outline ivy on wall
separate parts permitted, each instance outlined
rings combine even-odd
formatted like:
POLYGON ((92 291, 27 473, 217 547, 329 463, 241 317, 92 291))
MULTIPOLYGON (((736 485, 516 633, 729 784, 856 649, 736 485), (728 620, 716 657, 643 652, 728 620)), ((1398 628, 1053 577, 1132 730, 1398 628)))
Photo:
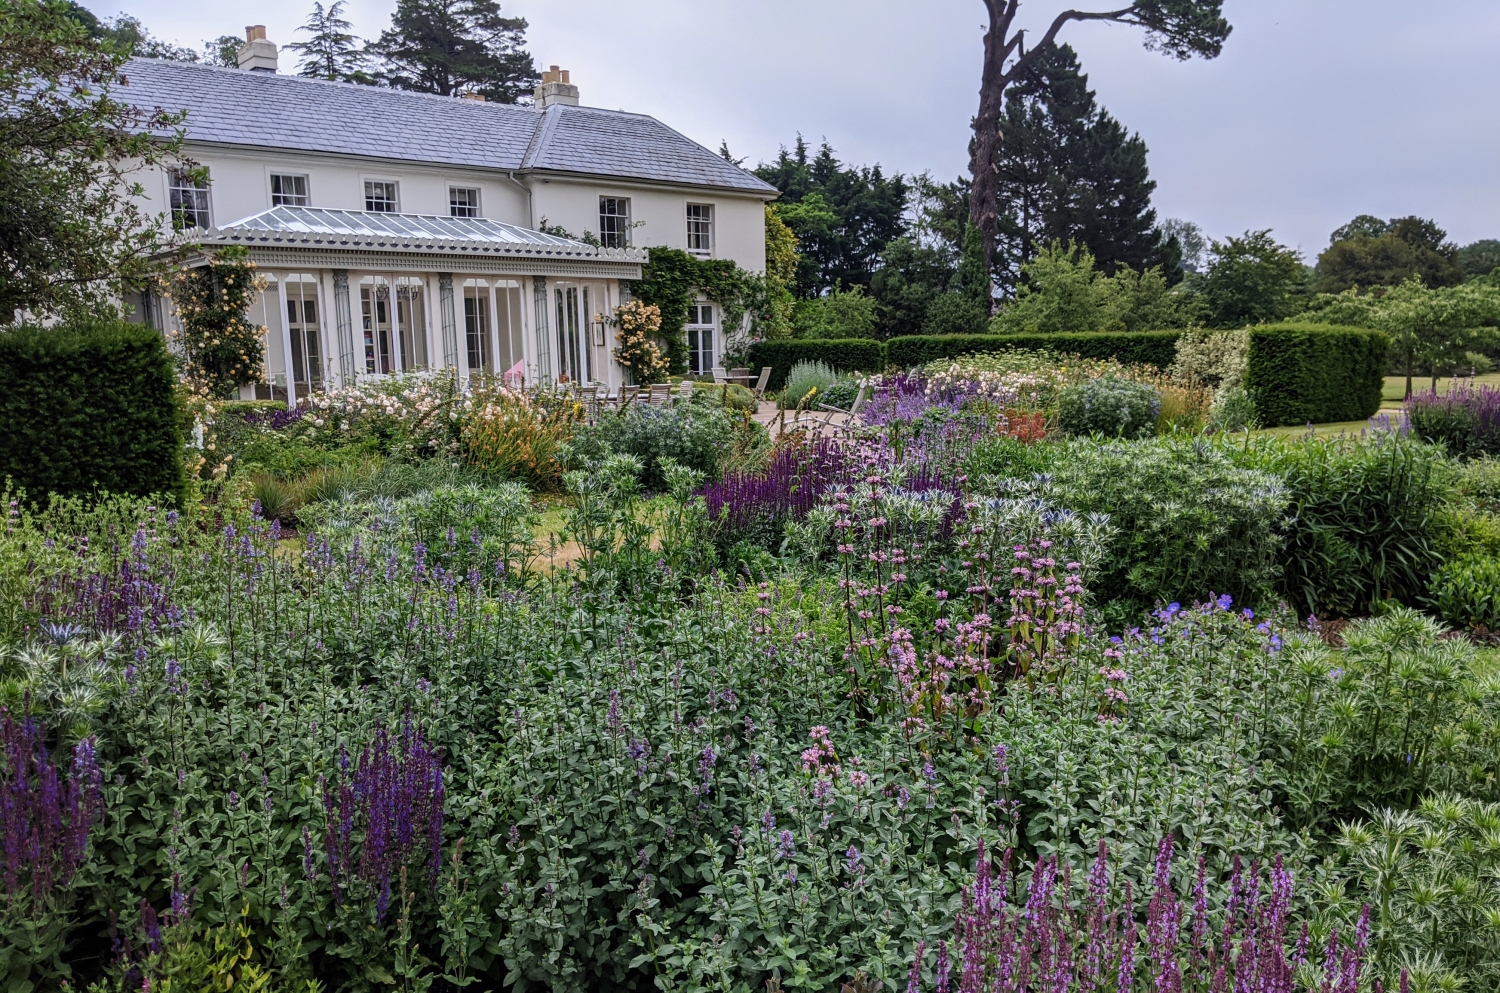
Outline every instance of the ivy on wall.
POLYGON ((681 375, 688 370, 686 328, 688 306, 701 294, 719 306, 726 335, 741 326, 748 313, 757 324, 768 303, 767 283, 764 277, 740 268, 731 260, 701 259, 677 249, 658 247, 650 249, 650 262, 642 269, 642 279, 633 283, 631 290, 636 299, 659 308, 661 315, 660 335, 672 374, 681 375))

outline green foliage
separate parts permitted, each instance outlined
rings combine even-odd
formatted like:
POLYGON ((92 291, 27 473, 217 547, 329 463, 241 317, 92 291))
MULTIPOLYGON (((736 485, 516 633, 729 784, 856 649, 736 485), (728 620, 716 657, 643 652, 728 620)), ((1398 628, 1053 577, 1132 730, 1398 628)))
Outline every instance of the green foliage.
POLYGON ((264 281, 257 276, 246 246, 225 247, 210 257, 207 265, 181 271, 174 278, 174 298, 181 325, 178 337, 186 366, 184 379, 211 398, 226 398, 239 387, 263 380, 266 328, 249 322, 249 311, 264 287, 264 281))
POLYGON ((1018 288, 1016 299, 999 313, 990 324, 991 334, 1077 333, 1103 331, 1133 332, 1193 325, 1201 316, 1199 300, 1190 294, 1171 290, 1159 267, 1140 272, 1119 265, 1111 277, 1097 269, 1095 257, 1081 244, 1053 242, 1020 268, 1026 279, 1018 288))
POLYGON ((1456 260, 1466 277, 1471 278, 1487 276, 1500 267, 1500 239, 1484 239, 1458 249, 1456 260))
POLYGON ((1125 364, 1145 364, 1166 370, 1174 361, 1176 344, 1180 331, 1156 331, 1130 334, 1108 333, 1015 335, 1002 336, 992 335, 911 336, 893 339, 886 343, 890 363, 898 367, 909 368, 946 358, 957 358, 965 355, 1007 351, 1050 351, 1090 358, 1114 358, 1125 364))
POLYGON ((115 301, 164 272, 163 254, 168 248, 160 219, 149 216, 135 173, 142 168, 174 161, 180 152, 182 115, 140 109, 118 98, 123 65, 130 49, 101 41, 97 20, 92 34, 67 3, 54 0, 15 0, 0 7, 0 173, 0 326, 14 324, 22 310, 33 317, 99 318, 118 315, 115 301))
POLYGON ((0 333, 0 472, 36 501, 45 501, 47 494, 86 495, 98 492, 158 496, 177 503, 185 497, 186 477, 183 465, 183 417, 170 357, 161 334, 146 326, 101 321, 50 328, 26 328, 0 333))
POLYGON ((686 311, 700 292, 719 305, 726 334, 736 333, 748 312, 761 326, 781 313, 778 302, 765 278, 741 269, 730 259, 702 259, 677 249, 655 247, 650 249, 650 262, 642 269, 642 279, 632 284, 632 294, 642 303, 658 307, 661 313, 660 336, 665 343, 670 375, 683 375, 687 370, 686 311))
POLYGON ((922 335, 984 334, 988 321, 987 309, 971 297, 957 292, 950 291, 939 295, 933 299, 927 309, 921 329, 922 335))
POLYGON ((1116 602, 1111 621, 1127 626, 1153 604, 1231 594, 1236 601, 1255 604, 1266 598, 1277 575, 1282 541, 1279 531, 1289 492, 1272 473, 1239 467, 1222 448, 1203 439, 1168 438, 1136 443, 1079 441, 1060 447, 1052 458, 1052 486, 1061 505, 1083 514, 1106 514, 1117 531, 1092 590, 1102 602, 1116 602))
POLYGON ((306 77, 336 81, 365 82, 368 78, 366 71, 368 57, 358 45, 358 38, 351 33, 352 24, 343 15, 345 0, 335 0, 325 9, 322 3, 314 0, 312 12, 298 31, 309 35, 306 41, 291 42, 284 45, 285 49, 302 53, 297 74, 306 77))
POLYGON ((1280 592, 1301 613, 1322 616, 1359 616, 1375 610, 1387 599, 1412 605, 1422 603, 1437 565, 1442 523, 1440 512, 1449 492, 1450 473, 1440 448, 1383 431, 1368 438, 1316 438, 1281 441, 1268 439, 1231 444, 1228 449, 1240 463, 1280 476, 1290 496, 1289 514, 1279 526, 1286 544, 1280 592))
POLYGON ((1379 410, 1389 339, 1383 333, 1356 328, 1290 324, 1258 327, 1251 330, 1246 386, 1255 399, 1258 422, 1267 427, 1286 425, 1348 421, 1371 417, 1379 410))
POLYGON ((398 0, 389 28, 368 46, 369 53, 380 60, 378 79, 391 87, 446 96, 458 96, 473 93, 499 103, 515 103, 540 81, 530 55, 525 49, 526 19, 502 17, 499 3, 494 0, 398 0))
POLYGON ((772 372, 768 387, 774 390, 782 389, 793 366, 800 361, 817 361, 825 363, 836 372, 879 372, 886 366, 885 348, 882 343, 866 339, 813 339, 807 340, 756 342, 749 350, 749 366, 755 370, 765 366, 772 366, 772 372))
POLYGON ((787 337, 793 333, 792 323, 793 289, 796 280, 798 239, 781 217, 778 206, 768 202, 765 206, 766 304, 758 318, 757 333, 762 337, 774 340, 787 337))
MULTIPOLYGON (((788 374, 782 397, 782 406, 788 409, 799 407, 814 390, 822 395, 837 379, 837 373, 824 362, 815 361, 801 361, 795 364, 788 374)), ((824 402, 820 394, 813 402, 824 402)))
POLYGON ((866 295, 864 287, 856 286, 848 290, 836 288, 824 297, 797 300, 793 306, 791 320, 795 337, 832 339, 875 338, 877 329, 877 305, 874 299, 866 295))
POLYGON ((947 291, 955 273, 955 265, 951 252, 939 247, 924 245, 911 238, 903 237, 889 242, 882 255, 880 266, 871 278, 871 293, 879 303, 880 329, 883 337, 921 334, 928 310, 935 298, 947 291))
POLYGON ((1295 297, 1305 283, 1305 271, 1300 253, 1275 241, 1268 229, 1211 243, 1209 262, 1200 286, 1211 327, 1236 328, 1261 322, 1281 320, 1292 315, 1297 308, 1295 297))
POLYGON ((1059 399, 1058 424, 1065 434, 1072 436, 1099 435, 1110 438, 1142 438, 1154 434, 1162 403, 1161 392, 1147 384, 1107 377, 1103 377, 1068 386, 1062 392, 1059 399))
POLYGON ((1500 631, 1500 557, 1491 552, 1470 555, 1446 562, 1433 577, 1431 597, 1437 614, 1446 622, 1460 628, 1490 632, 1500 631))
POLYGON ((777 204, 781 216, 799 240, 796 294, 810 299, 836 287, 868 286, 887 244, 902 234, 910 185, 900 174, 887 177, 879 167, 847 166, 837 160, 833 150, 825 141, 813 157, 800 134, 790 151, 783 146, 774 162, 756 167, 755 174, 782 192, 777 204))
MULTIPOLYGON (((1150 199, 1156 184, 1149 178, 1146 143, 1099 106, 1071 46, 1050 43, 1030 53, 1007 90, 1000 142, 995 163, 1000 253, 996 259, 997 276, 1007 292, 1016 288, 1027 261, 1046 246, 1065 242, 1083 245, 1107 272, 1155 269, 1173 283, 1180 280, 1180 258, 1168 258, 1150 199)), ((1071 326, 1059 330, 1075 331, 1096 330, 1088 326, 1071 326)))
POLYGON ((607 412, 594 422, 578 428, 572 444, 572 458, 576 463, 601 462, 612 454, 631 455, 642 465, 641 482, 648 490, 659 492, 665 489, 667 481, 660 459, 669 458, 709 479, 719 479, 723 470, 723 462, 735 437, 735 421, 721 404, 705 398, 664 409, 635 404, 620 412, 607 412))
POLYGON ((1335 232, 1329 247, 1318 257, 1318 291, 1325 293, 1340 293, 1351 288, 1367 289, 1382 286, 1395 286, 1415 277, 1430 288, 1455 285, 1463 281, 1466 273, 1458 263, 1458 248, 1447 241, 1447 234, 1432 221, 1413 216, 1385 221, 1364 214, 1335 232))

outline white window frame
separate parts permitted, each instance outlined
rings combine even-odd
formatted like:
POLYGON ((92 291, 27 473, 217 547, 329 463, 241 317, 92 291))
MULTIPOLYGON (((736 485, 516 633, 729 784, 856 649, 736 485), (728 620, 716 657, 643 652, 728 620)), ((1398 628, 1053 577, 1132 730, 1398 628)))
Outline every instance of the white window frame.
POLYGON ((714 228, 714 204, 690 203, 686 205, 687 251, 691 254, 704 257, 711 257, 714 252, 715 233, 714 228), (695 211, 703 212, 695 217, 695 211), (695 240, 700 242, 695 247, 695 240), (701 243, 706 241, 706 247, 701 243))
POLYGON ((282 205, 306 207, 311 206, 310 185, 310 178, 306 173, 286 172, 272 172, 269 177, 271 203, 273 207, 282 205), (301 194, 278 193, 276 189, 278 180, 301 180, 302 190, 301 194), (300 203, 288 203, 284 201, 279 201, 278 197, 300 198, 300 203))
POLYGON ((400 192, 400 184, 398 180, 378 177, 362 177, 364 192, 364 212, 383 213, 401 213, 400 192), (373 200, 370 187, 376 184, 391 187, 392 197, 391 202, 395 206, 390 210, 377 210, 371 206, 373 200))
POLYGON ((607 195, 599 195, 599 214, 600 240, 604 247, 613 248, 627 248, 631 246, 632 216, 632 205, 630 197, 607 195), (623 213, 605 214, 605 206, 608 201, 618 207, 623 204, 623 213), (606 217, 620 222, 618 231, 613 233, 606 231, 606 217), (619 241, 612 243, 611 237, 617 237, 619 241))
POLYGON ((181 167, 167 169, 168 199, 169 213, 174 230, 210 230, 213 226, 212 219, 211 180, 198 185, 188 177, 189 170, 181 167), (191 208, 194 224, 181 223, 187 214, 181 203, 183 194, 191 194, 194 202, 191 208))
POLYGON ((449 216, 459 218, 478 218, 483 216, 482 195, 481 188, 477 185, 470 185, 451 183, 448 187, 448 194, 449 216), (455 193, 461 192, 473 194, 472 213, 461 214, 456 212, 458 205, 455 201, 455 193))
POLYGON ((720 359, 718 344, 718 327, 719 309, 708 301, 695 301, 690 305, 691 319, 685 325, 685 331, 688 339, 690 371, 695 375, 710 375, 720 359), (691 371, 692 360, 703 354, 702 335, 706 332, 709 337, 709 361, 706 366, 700 361, 697 371, 691 371), (702 314, 706 309, 710 318, 707 324, 701 321, 702 314))

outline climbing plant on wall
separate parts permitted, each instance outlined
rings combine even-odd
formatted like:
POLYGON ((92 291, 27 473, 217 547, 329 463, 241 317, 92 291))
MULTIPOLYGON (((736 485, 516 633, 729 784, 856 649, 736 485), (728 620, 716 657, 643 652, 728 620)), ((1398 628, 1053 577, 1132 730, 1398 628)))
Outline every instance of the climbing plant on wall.
POLYGON ((688 308, 700 293, 717 304, 722 311, 722 325, 727 333, 739 328, 749 313, 754 321, 769 304, 765 278, 741 268, 730 260, 700 259, 680 250, 659 247, 650 249, 650 263, 643 267, 642 279, 633 283, 632 294, 644 303, 656 306, 661 312, 660 332, 671 373, 680 375, 687 371, 686 321, 688 308))
POLYGON ((226 398, 238 387, 259 382, 263 375, 266 329, 249 321, 249 310, 264 283, 244 246, 230 246, 209 257, 207 264, 183 270, 174 277, 172 290, 181 326, 176 338, 184 361, 184 378, 191 387, 211 398, 226 398))

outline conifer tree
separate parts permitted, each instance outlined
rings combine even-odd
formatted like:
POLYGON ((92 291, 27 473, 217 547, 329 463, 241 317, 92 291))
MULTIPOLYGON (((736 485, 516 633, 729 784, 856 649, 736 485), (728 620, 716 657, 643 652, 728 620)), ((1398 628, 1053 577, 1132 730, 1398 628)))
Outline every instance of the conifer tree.
POLYGON ((379 79, 391 87, 448 96, 479 95, 496 102, 516 103, 533 89, 539 80, 530 54, 525 49, 526 19, 504 17, 496 0, 398 0, 391 26, 367 50, 381 61, 379 79))
POLYGON ((302 53, 302 58, 298 66, 298 73, 305 77, 358 82, 373 82, 366 73, 367 57, 359 46, 359 39, 351 32, 352 24, 343 17, 344 0, 336 0, 326 8, 320 2, 314 2, 313 11, 298 31, 308 33, 308 40, 286 44, 285 48, 302 53))

